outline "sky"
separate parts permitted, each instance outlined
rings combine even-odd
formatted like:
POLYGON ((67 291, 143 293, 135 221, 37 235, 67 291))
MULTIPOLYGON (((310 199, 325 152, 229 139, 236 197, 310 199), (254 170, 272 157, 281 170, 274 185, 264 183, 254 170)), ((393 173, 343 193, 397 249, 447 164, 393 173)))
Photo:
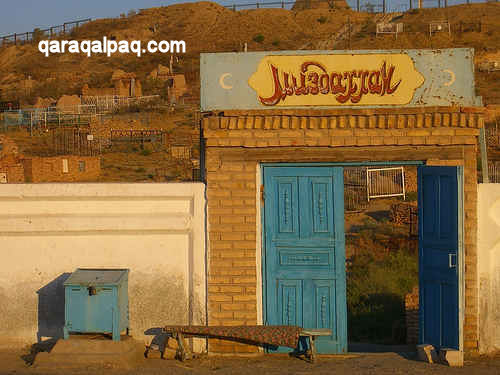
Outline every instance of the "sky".
MULTIPOLYGON (((173 4, 191 2, 189 0, 86 0, 0 0, 0 36, 31 31, 35 28, 46 28, 63 24, 65 22, 88 18, 98 18, 117 17, 122 13, 126 13, 132 9, 146 8, 162 6, 173 4)), ((409 4, 409 0, 387 0, 388 8, 392 10, 401 10, 409 4)), ((252 3, 253 2, 270 2, 278 0, 221 0, 217 2, 223 5, 252 3)), ((466 0, 449 0, 449 4, 462 3, 466 0)), ((351 6, 355 6, 357 0, 347 0, 351 6)), ((371 0, 370 3, 381 3, 383 0, 371 0)), ((427 2, 437 2, 437 0, 423 0, 427 2)), ((361 0, 362 4, 370 0, 361 0)))
POLYGON ((0 0, 0 36, 16 33, 31 31, 35 28, 45 28, 58 25, 75 20, 89 18, 98 18, 117 17, 122 13, 126 13, 132 9, 146 8, 162 6, 177 3, 184 3, 189 1, 147 0, 0 0))

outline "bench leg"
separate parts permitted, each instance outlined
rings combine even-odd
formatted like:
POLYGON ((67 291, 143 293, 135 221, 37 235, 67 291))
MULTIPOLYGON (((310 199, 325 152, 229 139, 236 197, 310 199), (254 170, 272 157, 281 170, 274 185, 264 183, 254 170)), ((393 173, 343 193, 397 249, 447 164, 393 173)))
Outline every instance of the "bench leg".
POLYGON ((185 361, 186 359, 190 359, 192 358, 192 354, 190 349, 185 340, 182 333, 178 332, 176 335, 177 343, 178 341, 179 351, 179 358, 181 361, 185 361))
POLYGON ((309 336, 310 345, 310 349, 311 353, 310 354, 310 362, 313 363, 314 363, 316 354, 315 341, 315 336, 309 336))
POLYGON ((311 335, 306 335, 308 343, 308 347, 301 353, 299 354, 304 354, 305 358, 309 360, 309 362, 313 363, 316 352, 315 344, 314 339, 315 341, 315 336, 311 335))

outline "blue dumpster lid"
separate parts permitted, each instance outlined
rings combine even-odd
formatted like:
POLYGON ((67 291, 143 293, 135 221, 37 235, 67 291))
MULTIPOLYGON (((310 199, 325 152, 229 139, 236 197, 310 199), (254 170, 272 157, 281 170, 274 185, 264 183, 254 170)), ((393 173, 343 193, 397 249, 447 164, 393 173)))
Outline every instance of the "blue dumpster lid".
POLYGON ((129 270, 127 269, 82 269, 78 268, 64 283, 64 285, 117 285, 123 276, 127 274, 129 270))

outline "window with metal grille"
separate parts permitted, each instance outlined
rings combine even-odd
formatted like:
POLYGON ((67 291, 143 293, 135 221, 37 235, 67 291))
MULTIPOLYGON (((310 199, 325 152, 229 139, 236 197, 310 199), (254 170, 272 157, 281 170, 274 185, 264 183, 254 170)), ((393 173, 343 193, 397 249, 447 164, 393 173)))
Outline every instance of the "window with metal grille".
POLYGON ((85 170, 85 161, 79 161, 79 170, 80 172, 84 172, 85 170))

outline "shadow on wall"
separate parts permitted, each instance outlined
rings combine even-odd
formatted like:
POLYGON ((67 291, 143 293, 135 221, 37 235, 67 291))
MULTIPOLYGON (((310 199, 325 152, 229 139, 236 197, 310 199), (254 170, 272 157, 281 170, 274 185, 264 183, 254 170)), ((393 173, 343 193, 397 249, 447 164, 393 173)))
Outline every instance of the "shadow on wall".
POLYGON ((42 342, 43 337, 50 337, 56 339, 63 337, 63 329, 65 322, 65 293, 63 284, 69 277, 72 273, 64 273, 37 291, 38 297, 38 323, 37 342, 42 342))

